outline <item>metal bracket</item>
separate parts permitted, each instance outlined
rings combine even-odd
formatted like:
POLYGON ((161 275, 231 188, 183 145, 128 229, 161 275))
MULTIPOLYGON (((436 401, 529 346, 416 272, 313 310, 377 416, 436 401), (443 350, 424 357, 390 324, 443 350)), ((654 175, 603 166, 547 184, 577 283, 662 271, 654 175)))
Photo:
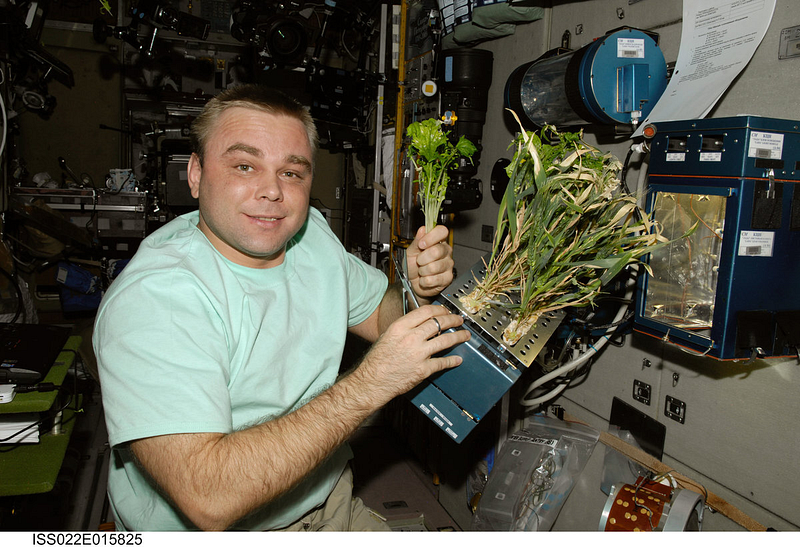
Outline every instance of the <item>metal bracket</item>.
POLYGON ((633 398, 637 401, 649 406, 651 399, 652 389, 650 385, 644 382, 638 380, 634 380, 633 385, 633 398))
POLYGON ((665 405, 665 409, 664 411, 666 416, 682 424, 685 423, 686 403, 670 396, 666 396, 665 405))

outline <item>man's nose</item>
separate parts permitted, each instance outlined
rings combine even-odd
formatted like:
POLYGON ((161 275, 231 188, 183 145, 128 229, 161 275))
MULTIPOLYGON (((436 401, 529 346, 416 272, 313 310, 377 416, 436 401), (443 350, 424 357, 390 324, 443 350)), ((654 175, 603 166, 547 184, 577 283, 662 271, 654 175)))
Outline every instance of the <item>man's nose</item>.
POLYGON ((272 201, 281 201, 283 196, 281 178, 275 174, 265 174, 258 179, 257 196, 258 200, 263 198, 272 201))

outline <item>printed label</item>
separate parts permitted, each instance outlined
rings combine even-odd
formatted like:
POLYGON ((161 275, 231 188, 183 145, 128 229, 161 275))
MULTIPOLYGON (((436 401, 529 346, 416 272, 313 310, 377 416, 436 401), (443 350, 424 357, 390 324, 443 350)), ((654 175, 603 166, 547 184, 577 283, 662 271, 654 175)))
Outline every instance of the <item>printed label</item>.
POLYGON ((722 152, 701 152, 699 158, 700 162, 720 162, 722 159, 722 152))
POLYGON ((666 154, 666 162, 684 162, 686 154, 685 152, 672 152, 666 154))
POLYGON ((432 404, 430 404, 430 408, 443 420, 450 426, 454 424, 446 417, 447 416, 443 413, 432 404))
POLYGON ((534 439, 533 439, 532 443, 535 444, 539 444, 554 447, 557 445, 558 441, 557 439, 542 438, 538 437, 534 439))
POLYGON ((748 150, 748 156, 751 157, 765 159, 781 159, 782 155, 783 142, 784 138, 783 134, 770 133, 753 131, 750 135, 750 140, 748 150))
POLYGON ((617 38, 617 58, 645 58, 645 43, 644 39, 638 38, 617 38))
POLYGON ((558 439, 538 437, 532 438, 526 435, 514 434, 507 440, 513 441, 545 445, 553 447, 557 446, 558 439))
POLYGON ((775 233, 768 231, 741 231, 738 252, 738 256, 744 256, 771 257, 773 253, 773 249, 775 233))

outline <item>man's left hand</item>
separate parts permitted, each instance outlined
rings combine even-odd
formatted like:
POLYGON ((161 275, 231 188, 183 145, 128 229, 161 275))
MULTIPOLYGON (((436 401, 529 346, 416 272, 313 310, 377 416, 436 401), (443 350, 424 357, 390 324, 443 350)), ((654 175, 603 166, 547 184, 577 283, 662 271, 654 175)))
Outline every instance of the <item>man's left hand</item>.
POLYGON ((443 290, 452 283, 454 262, 452 255, 452 248, 446 241, 449 231, 444 225, 437 225, 430 233, 426 233, 425 227, 420 227, 413 241, 407 250, 406 255, 408 263, 406 273, 414 291, 419 298, 425 301, 420 304, 428 303, 443 290))

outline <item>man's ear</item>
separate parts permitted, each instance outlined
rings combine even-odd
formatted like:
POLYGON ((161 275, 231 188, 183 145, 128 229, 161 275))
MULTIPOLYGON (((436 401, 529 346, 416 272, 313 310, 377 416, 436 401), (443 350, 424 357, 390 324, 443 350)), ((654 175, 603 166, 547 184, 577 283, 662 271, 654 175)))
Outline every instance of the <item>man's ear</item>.
POLYGON ((187 179, 191 194, 193 198, 198 199, 202 169, 199 158, 196 153, 192 153, 187 166, 187 179))

